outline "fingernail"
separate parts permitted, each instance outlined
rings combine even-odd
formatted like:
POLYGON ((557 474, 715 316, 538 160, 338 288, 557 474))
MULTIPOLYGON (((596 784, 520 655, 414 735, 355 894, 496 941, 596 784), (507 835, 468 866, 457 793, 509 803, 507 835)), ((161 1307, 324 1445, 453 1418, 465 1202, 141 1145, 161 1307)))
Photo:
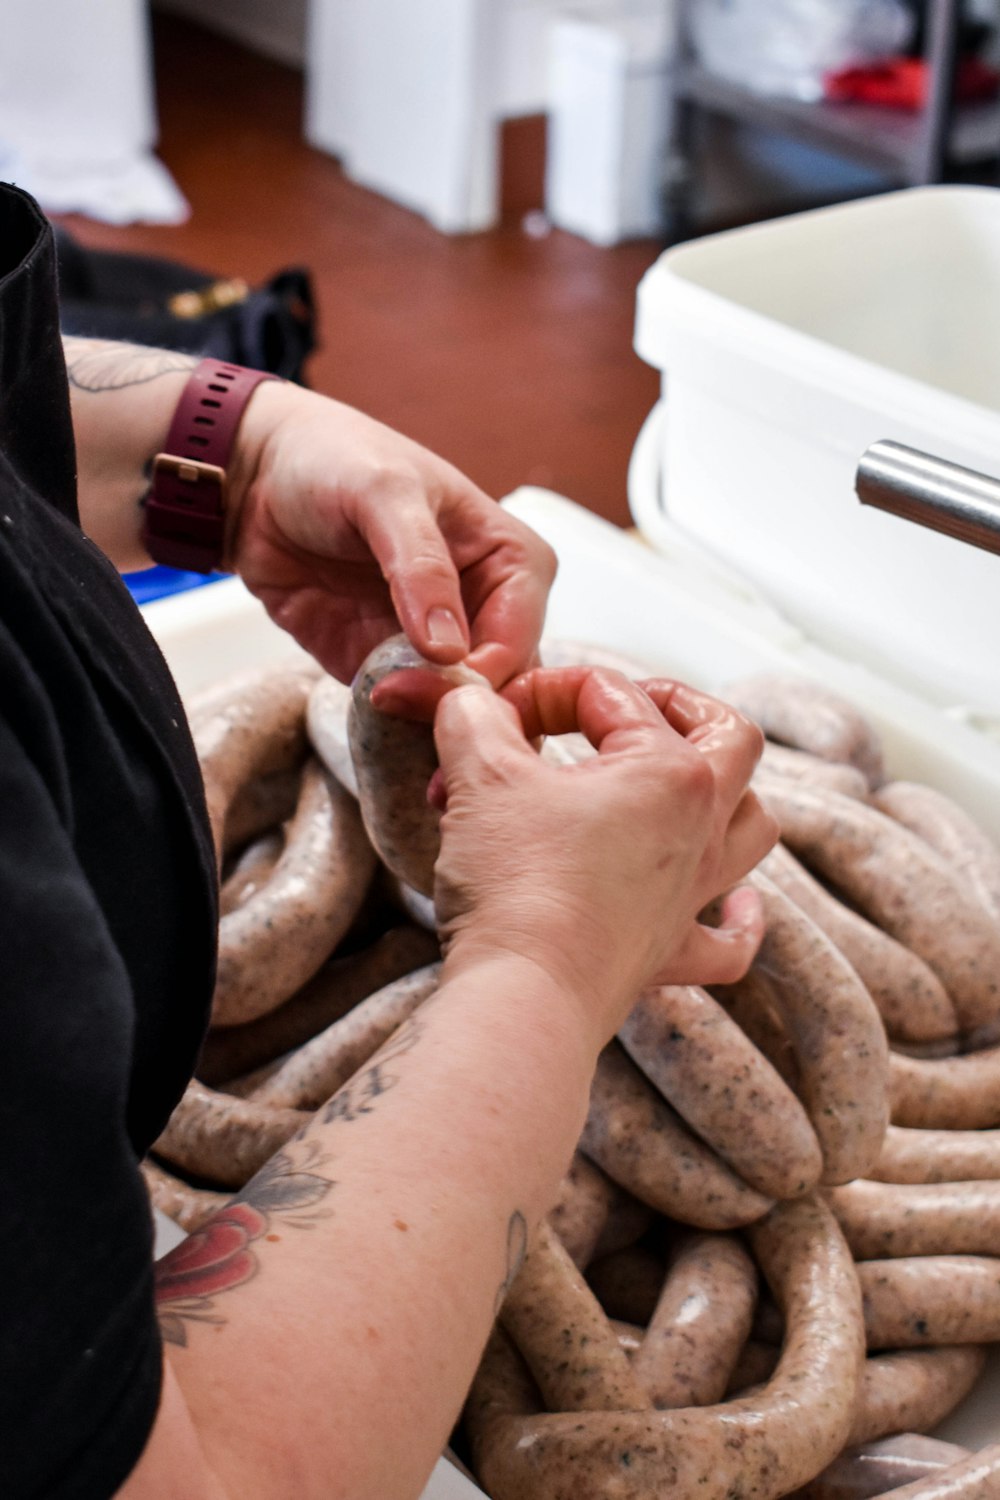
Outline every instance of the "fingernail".
POLYGON ((459 622, 451 610, 437 606, 429 611, 426 622, 428 638, 432 645, 440 647, 459 648, 464 652, 467 648, 466 636, 459 622))

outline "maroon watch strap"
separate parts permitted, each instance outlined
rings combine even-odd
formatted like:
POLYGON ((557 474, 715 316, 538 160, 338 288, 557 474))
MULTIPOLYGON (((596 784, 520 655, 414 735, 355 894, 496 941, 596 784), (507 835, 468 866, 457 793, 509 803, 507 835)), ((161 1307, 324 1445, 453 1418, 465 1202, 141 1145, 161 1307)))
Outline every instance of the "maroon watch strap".
POLYGON ((171 567, 207 573, 221 566, 224 548, 227 480, 226 470, 238 427, 251 394, 262 381, 279 378, 266 372, 251 370, 221 361, 203 359, 192 373, 176 406, 163 450, 153 461, 151 489, 144 506, 143 540, 153 560, 171 567))

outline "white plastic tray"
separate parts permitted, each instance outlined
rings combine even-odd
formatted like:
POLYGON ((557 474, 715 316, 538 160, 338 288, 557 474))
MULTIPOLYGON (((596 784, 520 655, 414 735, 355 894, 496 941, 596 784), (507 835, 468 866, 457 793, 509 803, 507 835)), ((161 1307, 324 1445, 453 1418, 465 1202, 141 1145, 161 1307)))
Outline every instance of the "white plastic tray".
MULTIPOLYGON (((790 671, 813 677, 846 694, 872 718, 884 737, 888 766, 892 775, 925 780, 952 794, 1000 840, 1000 743, 853 662, 847 662, 818 648, 735 577, 701 568, 697 555, 662 538, 657 551, 565 499, 540 489, 522 488, 504 504, 554 545, 561 561, 545 629, 551 635, 599 642, 647 660, 651 667, 716 692, 731 678, 755 671, 790 671)), ((232 671, 295 654, 298 650, 236 579, 150 604, 143 610, 185 697, 232 671)), ((940 1430, 941 1435, 975 1448, 1000 1439, 1000 1352, 974 1394, 940 1430)), ((423 1500, 464 1500, 482 1493, 442 1462, 423 1500)))

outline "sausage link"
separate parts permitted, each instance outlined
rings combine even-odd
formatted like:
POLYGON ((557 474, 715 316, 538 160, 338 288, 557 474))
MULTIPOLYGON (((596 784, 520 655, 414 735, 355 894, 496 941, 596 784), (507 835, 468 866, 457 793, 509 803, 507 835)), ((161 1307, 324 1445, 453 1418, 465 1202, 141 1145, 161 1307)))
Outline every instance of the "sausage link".
POLYGON ((231 1200, 228 1194, 192 1187, 167 1171, 147 1157, 140 1165, 152 1205, 187 1232, 197 1229, 215 1212, 231 1200))
POLYGON ((501 1322, 522 1353, 548 1406, 561 1412, 640 1411, 650 1405, 599 1303, 552 1228, 543 1222, 521 1269, 507 1294, 500 1312, 501 1322))
POLYGON ((228 1082, 303 1045, 375 991, 433 961, 440 955, 436 939, 419 927, 407 926, 391 928, 367 947, 343 957, 332 957, 290 1000, 253 1022, 208 1032, 196 1070, 198 1078, 212 1086, 228 1082))
POLYGON ((938 1425, 964 1400, 982 1373, 986 1358, 986 1349, 982 1345, 969 1344, 909 1350, 875 1355, 866 1359, 858 1401, 848 1441, 851 1445, 863 1444, 890 1434, 912 1429, 925 1431, 938 1425))
POLYGON ((878 1160, 869 1175, 873 1180, 895 1183, 935 1183, 1000 1180, 1000 1130, 928 1130, 890 1126, 878 1160))
POLYGON ((775 1199, 798 1196, 817 1184, 823 1167, 819 1144, 806 1111, 782 1079, 717 1001, 696 986, 664 986, 644 992, 619 1032, 619 1039, 636 1064, 698 1136, 758 1192, 775 1199))
POLYGON ((862 1260, 947 1254, 1000 1255, 1000 1182, 972 1181, 901 1185, 859 1180, 829 1191, 827 1197, 856 1259, 862 1260))
POLYGON ((714 986, 711 992, 731 1017, 794 1092, 798 1093, 800 1070, 796 1054, 780 1016, 773 985, 759 970, 751 968, 742 979, 731 985, 714 986))
POLYGON ((724 1405, 653 1412, 532 1413, 530 1389, 508 1369, 504 1380, 493 1373, 476 1381, 466 1415, 477 1472, 492 1500, 609 1500, 649 1500, 666 1492, 712 1500, 739 1494, 743 1500, 774 1500, 815 1475, 839 1453, 849 1432, 864 1355, 857 1283, 849 1253, 832 1216, 821 1202, 808 1198, 781 1204, 749 1232, 757 1258, 786 1308, 790 1336, 773 1380, 759 1395, 724 1405))
POLYGON ((308 695, 319 669, 314 664, 298 659, 234 678, 195 700, 191 709, 192 736, 202 771, 207 807, 218 860, 221 868, 227 814, 240 788, 273 772, 288 771, 300 765, 306 757, 305 711, 308 695))
POLYGON ((942 1255, 861 1262, 856 1268, 862 1291, 868 1348, 918 1348, 941 1345, 986 1343, 1000 1340, 1000 1259, 967 1255, 942 1255))
POLYGON ((304 750, 300 762, 293 767, 267 773, 247 782, 238 789, 226 811, 223 834, 223 852, 225 858, 257 837, 275 830, 293 816, 298 800, 305 754, 304 750))
POLYGON ((882 747, 874 727, 845 699, 805 678, 761 674, 728 684, 722 696, 760 726, 767 739, 810 753, 822 760, 853 765, 864 775, 869 787, 878 787, 884 778, 882 747))
POLYGON ((823 1157, 823 1181, 834 1183, 847 1181, 864 1173, 877 1158, 888 1122, 888 1052, 883 1025, 866 989, 845 958, 820 929, 764 875, 755 870, 750 878, 763 901, 766 931, 755 963, 770 981, 800 1065, 800 1093, 818 1137, 823 1157))
POLYGON ((432 665, 416 652, 405 636, 397 635, 381 643, 366 659, 355 677, 348 723, 349 744, 356 774, 361 812, 368 835, 384 864, 396 875, 425 896, 433 895, 434 866, 440 846, 440 813, 426 799, 427 786, 438 765, 431 726, 376 711, 371 704, 371 691, 390 672, 415 668, 434 672, 454 684, 487 682, 481 675, 462 665, 443 667, 432 665))
POLYGON ((907 1432, 848 1449, 826 1470, 795 1493, 789 1500, 869 1500, 887 1491, 893 1491, 914 1480, 937 1474, 968 1456, 968 1450, 915 1432, 907 1432))
POLYGON ((981 1450, 938 1474, 920 1479, 877 1497, 873 1500, 1000 1500, 1000 1444, 995 1444, 981 1450))
POLYGON ((702 1229, 733 1229, 761 1217, 771 1206, 771 1201, 746 1184, 693 1135, 616 1043, 611 1043, 600 1055, 592 1086, 587 1120, 580 1142, 580 1149, 626 1190, 662 1214, 702 1229))
POLYGON ((672 1260, 657 1306, 632 1364, 634 1374, 656 1408, 711 1405, 722 1400, 733 1369, 749 1334, 757 1292, 757 1271, 751 1258, 735 1236, 696 1234, 684 1238, 672 1260))
POLYGON ((326 1101, 376 1053, 397 1029, 438 987, 441 965, 435 962, 396 980, 372 994, 291 1055, 251 1094, 253 1101, 274 1108, 314 1109, 326 1101))
POLYGON ((243 851, 223 880, 219 894, 219 914, 223 917, 245 905, 270 879, 285 847, 284 834, 280 828, 256 837, 243 851))
POLYGON ((923 839, 962 875, 971 898, 979 903, 994 921, 1000 920, 1000 850, 965 811, 944 794, 931 787, 909 782, 893 781, 884 785, 873 799, 877 807, 923 839))
POLYGON ((780 744, 772 740, 766 740, 754 779, 755 786, 772 775, 823 787, 860 799, 867 799, 870 790, 866 776, 853 765, 825 760, 811 753, 780 744))
POLYGON ((727 1398, 744 1394, 751 1388, 765 1384, 771 1377, 780 1359, 781 1351, 779 1345, 751 1337, 746 1341, 731 1372, 724 1394, 727 1398))
POLYGON ((317 762, 310 762, 303 775, 301 795, 283 853, 266 885, 247 903, 220 921, 218 966, 212 1014, 213 1025, 224 1026, 251 1021, 289 999, 321 966, 350 927, 365 898, 375 869, 375 856, 368 842, 355 803, 317 762))
POLYGON ((279 1109, 216 1092, 195 1081, 191 1082, 152 1149, 156 1154, 191 1174, 227 1187, 240 1188, 311 1118, 306 1112, 290 1109, 279 1109))
POLYGON ((891 1036, 914 1042, 933 1041, 953 1037, 959 1028, 955 1009, 939 978, 922 959, 829 893, 780 843, 769 854, 758 867, 825 932, 846 958, 865 985, 891 1036))
POLYGON ((328 770, 353 797, 359 797, 357 778, 349 746, 348 723, 352 689, 331 676, 325 674, 316 683, 309 696, 306 712, 306 730, 311 745, 315 753, 328 770))
POLYGON ((1000 1126, 1000 1045, 961 1056, 938 1059, 918 1059, 892 1052, 890 1056, 890 1105, 892 1122, 899 1126, 941 1130, 967 1131, 1000 1126))
POLYGON ((941 980, 955 1008, 961 1030, 968 1031, 996 1021, 1000 1012, 1000 926, 985 916, 967 896, 961 877, 922 840, 874 807, 834 793, 774 781, 770 781, 762 799, 780 823, 782 839, 806 863, 849 897, 873 922, 920 956, 941 980))
POLYGON ((616 1192, 620 1191, 610 1178, 578 1151, 560 1185, 556 1201, 548 1216, 548 1221, 576 1265, 585 1269, 594 1255, 596 1246, 609 1217, 616 1192))

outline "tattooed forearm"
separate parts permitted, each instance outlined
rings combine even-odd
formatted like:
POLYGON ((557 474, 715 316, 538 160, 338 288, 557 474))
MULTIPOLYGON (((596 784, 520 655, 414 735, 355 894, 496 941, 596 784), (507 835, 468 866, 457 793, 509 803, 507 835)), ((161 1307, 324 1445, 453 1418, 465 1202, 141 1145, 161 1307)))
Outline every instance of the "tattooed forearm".
POLYGON ((181 1347, 187 1344, 187 1322, 201 1322, 221 1326, 227 1322, 212 1299, 251 1279, 260 1268, 255 1243, 268 1234, 275 1222, 294 1228, 309 1228, 331 1210, 319 1207, 336 1182, 324 1172, 328 1160, 318 1142, 293 1142, 274 1156, 235 1198, 212 1216, 155 1266, 156 1300, 162 1338, 181 1347))
POLYGON ((65 336, 63 343, 70 386, 79 390, 97 394, 149 383, 167 374, 194 369, 199 362, 196 356, 116 342, 65 336))
POLYGON ((505 1277, 498 1290, 495 1305, 495 1315, 499 1313, 500 1309, 524 1262, 527 1250, 527 1224, 524 1214, 519 1210, 515 1210, 509 1218, 507 1229, 506 1266, 505 1277))
POLYGON ((373 1111, 376 1100, 396 1085, 399 1076, 386 1065, 410 1050, 417 1043, 425 1024, 415 1016, 403 1023, 367 1066, 347 1082, 328 1102, 319 1113, 322 1124, 329 1124, 337 1120, 350 1122, 373 1111))

